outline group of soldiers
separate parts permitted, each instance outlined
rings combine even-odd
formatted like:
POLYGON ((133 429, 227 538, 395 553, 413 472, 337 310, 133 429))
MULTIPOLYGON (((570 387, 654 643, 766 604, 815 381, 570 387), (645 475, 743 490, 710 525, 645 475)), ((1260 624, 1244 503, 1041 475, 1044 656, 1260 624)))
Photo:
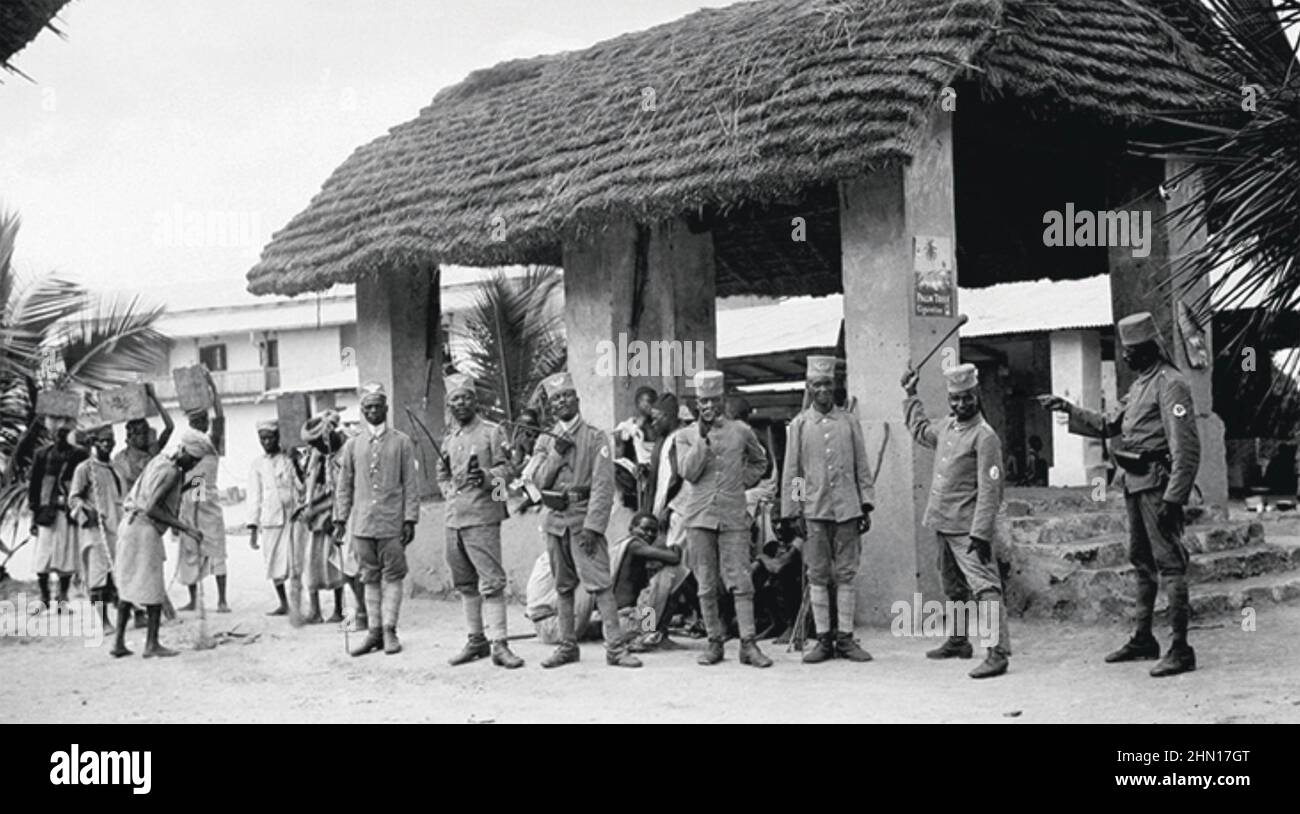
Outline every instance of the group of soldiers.
MULTIPOLYGON (((556 596, 556 649, 541 665, 553 668, 579 661, 574 594, 580 586, 599 612, 607 665, 640 668, 646 639, 622 622, 638 590, 657 614, 687 575, 694 576, 707 643, 697 662, 713 666, 726 659, 720 599, 729 594, 739 634, 739 663, 766 669, 774 662, 758 647, 754 605, 753 508, 746 495, 774 466, 750 424, 726 414, 723 372, 705 369, 694 376, 695 421, 678 424, 676 397, 666 394, 642 458, 652 462, 644 509, 633 518, 628 537, 612 546, 606 536, 616 496, 616 456, 609 433, 584 421, 573 378, 561 372, 542 382, 552 426, 526 421, 526 455, 505 428, 482 417, 474 379, 454 373, 444 387, 451 423, 437 455, 437 482, 445 503, 445 557, 464 612, 467 640, 452 666, 486 658, 506 669, 525 664, 509 647, 501 527, 508 513, 502 483, 520 484, 541 507, 549 570, 556 596), (627 581, 623 565, 635 559, 656 564, 627 581)), ((351 655, 402 650, 397 633, 409 545, 415 537, 420 495, 416 445, 388 422, 388 397, 374 382, 361 390, 362 430, 349 436, 331 411, 311 418, 300 430, 308 455, 281 450, 277 423, 258 425, 263 454, 254 464, 249 487, 251 545, 261 549, 284 614, 304 586, 312 598, 311 621, 320 621, 319 589, 335 591, 335 621, 341 620, 344 586, 356 593, 356 623, 367 632, 351 655)), ((224 542, 214 547, 202 517, 202 493, 192 514, 182 511, 182 494, 216 479, 194 476, 214 464, 221 431, 199 410, 170 446, 171 423, 153 451, 130 426, 127 455, 111 461, 112 427, 93 427, 87 434, 91 453, 73 466, 68 510, 49 516, 46 473, 65 470, 76 454, 65 425, 38 455, 31 488, 43 598, 48 601, 47 573, 58 573, 61 600, 76 562, 54 542, 70 522, 82 531, 83 573, 92 597, 120 602, 113 655, 128 655, 124 637, 132 609, 145 611, 145 657, 175 655, 157 641, 165 595, 162 536, 169 528, 194 544, 191 577, 218 576, 220 609, 225 609, 224 542)), ((1111 452, 1121 467, 1138 588, 1137 632, 1107 662, 1160 658, 1160 647, 1152 632, 1154 600, 1161 581, 1168 592, 1174 642, 1151 674, 1170 675, 1196 668, 1187 636, 1189 614, 1182 512, 1200 459, 1190 387, 1165 350, 1150 313, 1122 319, 1116 327, 1125 360, 1138 375, 1117 413, 1105 417, 1055 396, 1040 397, 1044 407, 1068 413, 1071 431, 1118 439, 1111 452)), ((837 359, 814 355, 807 360, 805 407, 790 421, 779 489, 779 529, 802 553, 815 642, 803 652, 804 663, 872 660, 854 636, 857 575, 875 504, 875 474, 867 460, 863 430, 855 413, 836 404, 837 359)), ((938 536, 941 586, 950 601, 990 603, 999 623, 974 679, 1005 674, 1011 652, 1003 581, 993 547, 1005 476, 1000 439, 980 410, 978 368, 962 363, 944 371, 949 415, 931 420, 917 394, 920 373, 909 366, 901 378, 907 427, 916 443, 935 452, 933 480, 923 523, 938 536)), ((932 659, 973 658, 970 640, 959 632, 926 654, 932 659)))

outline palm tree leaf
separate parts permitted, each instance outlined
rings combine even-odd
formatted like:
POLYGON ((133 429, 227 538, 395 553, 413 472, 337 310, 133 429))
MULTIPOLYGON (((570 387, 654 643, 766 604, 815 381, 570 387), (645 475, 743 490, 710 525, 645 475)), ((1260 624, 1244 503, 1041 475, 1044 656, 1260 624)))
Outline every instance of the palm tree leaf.
POLYGON ((127 300, 107 298, 98 300, 74 322, 68 324, 59 344, 66 372, 66 382, 92 389, 103 389, 133 382, 154 371, 168 359, 169 340, 153 327, 164 311, 163 306, 144 306, 137 296, 127 300))

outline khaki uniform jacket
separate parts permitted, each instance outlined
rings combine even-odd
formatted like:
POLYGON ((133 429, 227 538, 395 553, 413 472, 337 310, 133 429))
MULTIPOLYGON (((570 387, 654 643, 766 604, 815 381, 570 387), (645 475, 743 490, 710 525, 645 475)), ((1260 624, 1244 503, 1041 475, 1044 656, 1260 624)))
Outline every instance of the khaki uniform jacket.
POLYGON ((1160 463, 1152 463, 1147 474, 1137 475, 1121 470, 1116 482, 1122 485, 1127 495, 1164 488, 1163 500, 1180 504, 1187 501, 1195 481, 1200 459, 1200 449, 1195 410, 1189 385, 1181 371, 1162 361, 1151 370, 1134 380, 1116 412, 1108 415, 1072 405, 1069 411, 1069 429, 1071 433, 1100 438, 1120 436, 1125 449, 1132 452, 1168 453, 1172 462, 1169 471, 1160 463))
POLYGON ((927 419, 921 400, 914 396, 904 400, 904 411, 910 433, 921 446, 935 450, 934 472, 930 496, 923 520, 925 526, 943 534, 966 535, 992 543, 996 533, 996 517, 1001 505, 1004 480, 1000 438, 982 416, 964 424, 951 415, 937 422, 927 419))
POLYGON ((836 406, 825 414, 810 406, 791 421, 787 431, 787 445, 781 492, 781 517, 787 518, 799 517, 841 523, 862 517, 862 504, 874 505, 874 474, 869 469, 861 425, 854 415, 836 406), (801 479, 797 489, 795 478, 801 479))
POLYGON ((511 462, 508 440, 503 427, 476 416, 466 426, 456 425, 442 445, 445 457, 439 459, 437 482, 446 504, 446 527, 454 529, 501 523, 506 517, 506 487, 517 475, 511 462), (476 455, 484 478, 483 484, 477 488, 464 485, 468 474, 468 465, 471 455, 476 455))
MULTIPOLYGON (((583 528, 604 535, 608 524, 615 492, 614 463, 607 434, 589 425, 579 417, 569 433, 574 445, 568 452, 562 455, 555 451, 553 437, 540 435, 533 455, 541 461, 533 473, 533 483, 542 490, 564 491, 573 488, 590 489, 590 496, 584 500, 571 500, 564 511, 546 509, 544 513, 544 529, 547 534, 562 535, 567 529, 572 535, 583 528)), ((551 431, 559 433, 563 430, 558 423, 551 431)))
POLYGON ((398 538, 405 522, 418 523, 420 487, 414 444, 409 436, 389 426, 377 437, 373 437, 368 429, 347 440, 339 454, 340 465, 335 496, 334 518, 336 522, 350 522, 350 533, 355 536, 378 539, 398 538))
POLYGON ((681 475, 692 486, 683 511, 686 527, 716 530, 749 530, 745 490, 754 486, 761 480, 767 468, 766 452, 753 431, 745 422, 720 417, 714 423, 706 439, 701 439, 697 426, 677 434, 675 441, 681 475))

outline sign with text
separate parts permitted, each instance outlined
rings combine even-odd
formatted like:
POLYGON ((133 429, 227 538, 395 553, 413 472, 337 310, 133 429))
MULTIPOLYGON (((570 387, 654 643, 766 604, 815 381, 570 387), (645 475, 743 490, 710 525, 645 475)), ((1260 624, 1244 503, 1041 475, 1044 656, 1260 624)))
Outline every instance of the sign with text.
POLYGON ((924 236, 918 235, 914 237, 915 315, 922 316, 951 317, 955 312, 956 281, 951 238, 944 236, 924 236))

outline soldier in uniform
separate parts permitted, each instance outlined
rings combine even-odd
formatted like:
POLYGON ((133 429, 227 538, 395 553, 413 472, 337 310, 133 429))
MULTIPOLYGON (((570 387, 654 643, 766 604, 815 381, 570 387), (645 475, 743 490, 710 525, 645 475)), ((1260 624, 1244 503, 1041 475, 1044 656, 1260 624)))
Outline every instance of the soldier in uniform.
POLYGON ((445 556, 463 607, 468 627, 468 640, 462 652, 449 661, 454 666, 489 656, 494 664, 510 669, 522 667, 524 663, 508 646, 507 633, 506 576, 502 562, 501 525, 506 516, 506 486, 515 476, 509 441, 503 427, 480 418, 474 379, 461 373, 447 378, 445 386, 447 402, 456 426, 451 430, 439 460, 438 485, 446 504, 446 539, 445 556))
POLYGON ((870 661, 872 656, 854 641, 855 580, 861 553, 861 536, 869 529, 874 497, 874 474, 869 470, 861 426, 853 415, 834 404, 836 358, 829 356, 808 356, 806 379, 813 403, 789 423, 781 495, 781 517, 788 530, 801 519, 806 527, 802 552, 807 571, 817 644, 802 656, 805 663, 819 663, 837 655, 858 662, 870 661), (835 586, 838 630, 834 637, 830 611, 830 587, 835 586))
POLYGON ((369 627, 366 638, 351 651, 355 657, 381 649, 388 655, 402 651, 396 630, 400 612, 404 579, 408 571, 405 549, 413 539, 419 514, 419 486, 415 446, 408 435, 387 426, 388 402, 382 383, 372 382, 362 387, 360 403, 366 426, 360 434, 346 441, 340 453, 339 476, 335 495, 334 534, 337 540, 351 533, 351 542, 360 562, 369 627))
POLYGON ((752 429, 742 421, 727 419, 723 413, 724 378, 719 370, 698 371, 694 379, 700 415, 695 431, 678 432, 676 443, 681 475, 692 487, 683 511, 688 543, 688 566, 697 579, 699 599, 708 637, 707 651, 696 660, 702 665, 714 665, 723 660, 725 631, 719 612, 717 592, 719 580, 733 596, 741 639, 739 662, 762 668, 773 664, 757 647, 751 569, 751 538, 745 490, 757 484, 767 470, 767 455, 752 429))
POLYGON ((1104 658, 1108 663, 1160 658, 1160 647, 1152 632, 1154 605, 1161 580, 1165 583, 1172 629, 1172 646, 1150 672, 1158 678, 1196 669, 1195 654, 1187 639, 1190 610, 1187 576, 1188 554, 1182 540, 1184 523, 1183 508, 1194 484, 1200 457, 1195 408, 1188 383, 1165 351, 1152 315, 1144 311, 1122 319, 1116 324, 1125 362, 1138 374, 1115 415, 1107 415, 1081 408, 1056 395, 1041 398, 1045 408, 1068 413, 1070 432, 1093 437, 1121 437, 1110 452, 1122 469, 1118 479, 1123 484, 1129 524, 1130 556, 1138 582, 1137 630, 1128 642, 1104 658))
MULTIPOLYGON (((932 488, 922 524, 936 532, 940 551, 939 567, 942 587, 949 600, 967 606, 972 598, 979 603, 995 603, 997 629, 985 660, 969 673, 972 678, 988 678, 1006 673, 1011 649, 1001 575, 992 550, 997 514, 1002 501, 1003 476, 1000 439, 980 413, 977 368, 971 364, 961 364, 944 371, 951 415, 939 423, 926 418, 924 407, 916 392, 920 376, 910 366, 901 379, 905 391, 904 412, 910 432, 919 445, 936 451, 932 488)), ((944 644, 926 653, 930 659, 971 658, 973 651, 967 635, 957 627, 944 644)))
POLYGON ((579 412, 579 399, 569 373, 557 373, 543 382, 550 407, 558 420, 551 433, 541 436, 535 448, 535 460, 541 461, 532 475, 534 485, 541 490, 549 557, 558 597, 557 613, 561 641, 553 655, 542 662, 543 668, 553 668, 580 660, 575 631, 574 591, 580 584, 593 598, 601 614, 607 665, 634 668, 643 664, 624 647, 611 579, 608 543, 605 535, 614 497, 614 465, 608 434, 585 423, 579 412))

